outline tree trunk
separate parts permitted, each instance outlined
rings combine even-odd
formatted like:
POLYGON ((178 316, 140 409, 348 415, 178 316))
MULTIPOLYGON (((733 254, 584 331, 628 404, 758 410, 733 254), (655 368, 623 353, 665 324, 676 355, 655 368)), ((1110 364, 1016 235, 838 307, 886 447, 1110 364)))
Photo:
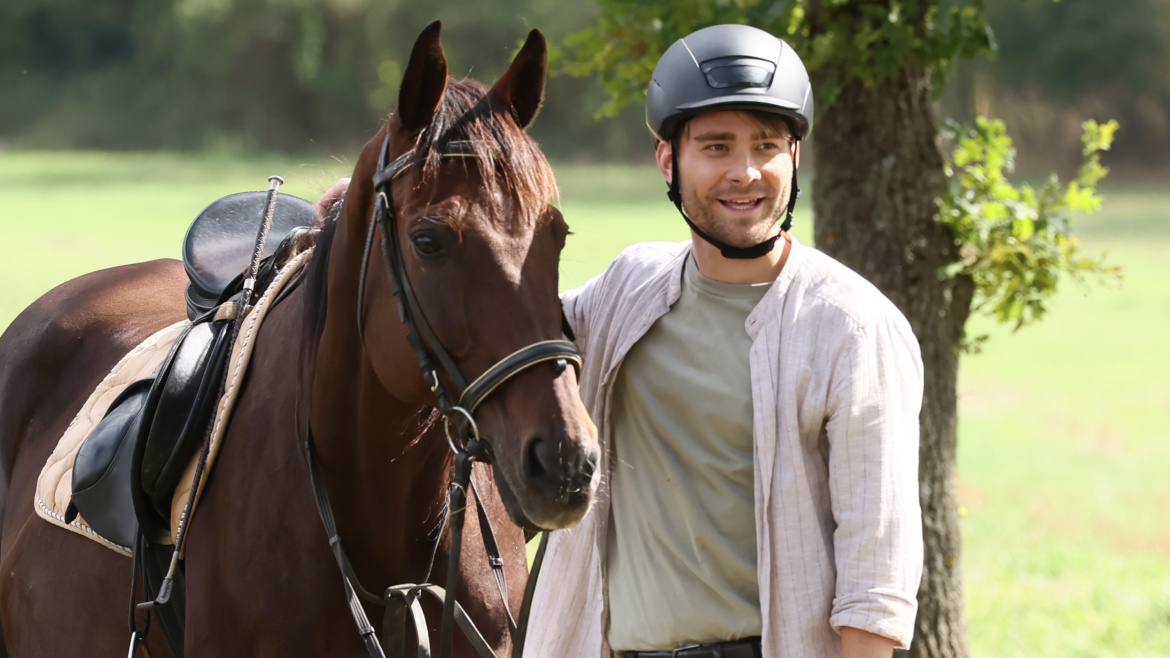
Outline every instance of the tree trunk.
MULTIPOLYGON (((908 655, 937 658, 965 658, 968 650, 961 584, 960 533, 955 482, 958 351, 974 288, 969 278, 939 280, 939 268, 957 259, 957 246, 949 231, 935 220, 946 185, 930 102, 929 74, 912 62, 892 78, 868 87, 855 80, 846 83, 836 99, 818 119, 813 136, 815 151, 815 239, 818 247, 869 279, 905 313, 919 340, 925 365, 925 392, 921 417, 920 479, 925 547, 925 563, 914 642, 908 655)), ((824 81, 814 80, 814 88, 824 88, 824 81)))

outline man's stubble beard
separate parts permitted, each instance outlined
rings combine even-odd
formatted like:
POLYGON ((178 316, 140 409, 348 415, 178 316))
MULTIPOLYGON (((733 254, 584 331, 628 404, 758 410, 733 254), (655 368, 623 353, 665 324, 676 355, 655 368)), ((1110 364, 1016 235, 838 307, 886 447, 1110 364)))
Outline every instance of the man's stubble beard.
POLYGON ((747 248, 763 242, 771 238, 783 212, 786 208, 785 204, 780 203, 780 194, 774 198, 764 197, 763 204, 774 203, 763 218, 751 226, 745 239, 738 238, 727 228, 727 222, 718 216, 718 211, 721 206, 719 201, 715 200, 708 202, 686 186, 684 181, 682 188, 683 205, 688 217, 706 234, 727 245, 739 248, 747 248))

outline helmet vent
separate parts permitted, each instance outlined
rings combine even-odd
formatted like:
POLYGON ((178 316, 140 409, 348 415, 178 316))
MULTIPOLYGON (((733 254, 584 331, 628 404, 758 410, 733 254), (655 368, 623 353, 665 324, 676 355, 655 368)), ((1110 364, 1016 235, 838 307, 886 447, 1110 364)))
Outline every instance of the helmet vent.
POLYGON ((706 61, 702 64, 701 68, 709 86, 716 89, 731 88, 770 88, 775 71, 775 64, 762 59, 738 57, 724 57, 706 61))

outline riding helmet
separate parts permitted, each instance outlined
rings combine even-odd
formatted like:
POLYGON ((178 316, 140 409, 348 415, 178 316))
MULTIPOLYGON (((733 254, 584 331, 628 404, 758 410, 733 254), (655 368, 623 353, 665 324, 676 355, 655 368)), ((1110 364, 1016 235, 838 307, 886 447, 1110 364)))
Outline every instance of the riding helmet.
POLYGON ((747 25, 723 24, 701 29, 675 42, 662 56, 656 66, 647 91, 647 125, 656 138, 663 141, 671 140, 686 119, 702 112, 716 110, 760 110, 781 114, 787 118, 796 139, 804 139, 812 129, 813 97, 808 74, 800 58, 788 44, 765 31, 747 25))

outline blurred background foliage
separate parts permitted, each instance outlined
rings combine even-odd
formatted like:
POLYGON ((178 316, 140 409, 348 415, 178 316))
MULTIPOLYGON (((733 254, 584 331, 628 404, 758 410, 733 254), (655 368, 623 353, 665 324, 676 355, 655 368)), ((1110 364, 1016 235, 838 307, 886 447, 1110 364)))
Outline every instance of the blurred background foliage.
MULTIPOLYGON (((0 147, 135 150, 207 150, 234 153, 350 153, 372 133, 394 104, 401 69, 416 35, 430 20, 441 19, 453 75, 489 80, 498 75, 530 27, 539 27, 549 38, 557 71, 559 50, 566 38, 597 20, 594 3, 553 0, 211 0, 7 0, 0 4, 0 147)), ((1084 0, 987 0, 987 17, 999 46, 996 58, 963 61, 939 101, 940 115, 972 124, 975 114, 1003 118, 1019 149, 1018 173, 1036 177, 1055 170, 1071 178, 1079 165, 1082 121, 1118 119, 1122 127, 1106 160, 1117 180, 1162 179, 1170 168, 1170 66, 1170 0, 1127 0, 1123 4, 1084 0)), ((628 161, 648 158, 649 141, 637 102, 612 117, 594 120, 607 98, 599 81, 562 74, 550 80, 545 107, 533 131, 552 159, 563 161, 628 161)))
MULTIPOLYGON (((377 130, 378 122, 394 108, 401 71, 419 31, 436 17, 444 22, 443 40, 454 76, 493 80, 502 70, 531 27, 540 27, 552 43, 592 19, 593 5, 549 0, 376 0, 7 0, 0 4, 0 141, 14 148, 185 149, 296 153, 351 152, 377 130)), ((649 137, 639 133, 638 149, 627 142, 639 124, 638 111, 626 113, 623 132, 591 121, 603 95, 590 81, 563 76, 550 83, 542 119, 534 133, 551 153, 566 158, 623 159, 649 145, 649 137)))

